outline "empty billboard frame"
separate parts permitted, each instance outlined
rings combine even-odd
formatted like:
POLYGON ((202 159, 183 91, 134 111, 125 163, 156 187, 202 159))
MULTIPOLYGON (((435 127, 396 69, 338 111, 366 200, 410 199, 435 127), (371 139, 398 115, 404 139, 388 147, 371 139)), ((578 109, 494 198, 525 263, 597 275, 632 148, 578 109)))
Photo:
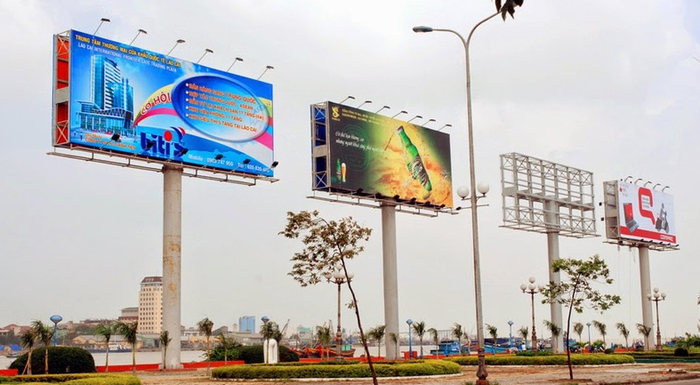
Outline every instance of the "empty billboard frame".
POLYGON ((438 211, 451 209, 453 205, 450 146, 449 135, 444 133, 374 113, 331 102, 322 102, 311 106, 312 132, 312 190, 348 197, 391 202, 401 205, 419 207, 438 211))
POLYGON ((53 146, 58 149, 78 150, 121 157, 130 160, 180 165, 202 171, 210 170, 272 180, 274 158, 273 147, 272 85, 267 83, 226 72, 74 30, 54 35, 53 146))
POLYGON ((609 243, 631 246, 645 246, 658 251, 679 249, 676 233, 673 195, 665 192, 667 186, 660 190, 621 180, 604 181, 606 238, 609 243))
POLYGON ((501 175, 502 189, 503 227, 540 233, 557 232, 564 236, 577 238, 597 236, 596 229, 593 174, 587 171, 516 153, 501 154, 501 175))

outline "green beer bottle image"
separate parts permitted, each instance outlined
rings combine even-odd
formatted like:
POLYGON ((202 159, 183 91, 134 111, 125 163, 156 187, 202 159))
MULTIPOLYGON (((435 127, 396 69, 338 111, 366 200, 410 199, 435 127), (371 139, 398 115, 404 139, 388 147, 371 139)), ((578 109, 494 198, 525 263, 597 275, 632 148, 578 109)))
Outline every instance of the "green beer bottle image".
POLYGON ((405 132, 403 126, 399 126, 397 129, 398 134, 401 139, 404 150, 407 160, 407 167, 413 179, 416 179, 423 187, 423 192, 422 199, 426 199, 430 196, 432 189, 432 185, 424 165, 417 148, 416 147, 405 132))

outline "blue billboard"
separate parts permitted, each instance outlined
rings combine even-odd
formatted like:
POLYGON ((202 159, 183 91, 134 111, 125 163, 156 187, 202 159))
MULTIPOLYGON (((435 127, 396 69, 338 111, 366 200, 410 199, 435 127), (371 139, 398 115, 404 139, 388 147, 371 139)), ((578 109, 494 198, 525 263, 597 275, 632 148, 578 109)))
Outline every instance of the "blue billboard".
POLYGON ((70 31, 69 100, 69 142, 53 143, 61 146, 80 147, 119 152, 144 158, 269 177, 273 176, 273 151, 272 84, 229 73, 77 31, 70 31))

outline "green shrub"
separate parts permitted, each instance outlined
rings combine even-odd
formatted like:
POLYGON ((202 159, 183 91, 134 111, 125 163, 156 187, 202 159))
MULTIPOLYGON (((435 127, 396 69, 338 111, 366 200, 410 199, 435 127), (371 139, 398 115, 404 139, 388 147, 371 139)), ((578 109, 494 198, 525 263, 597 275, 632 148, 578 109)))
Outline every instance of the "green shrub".
MULTIPOLYGON (((96 372, 94 360, 91 354, 84 349, 73 347, 48 347, 49 367, 49 374, 76 373, 92 373, 96 372)), ((44 354, 45 348, 32 350, 32 374, 44 374, 44 354)), ((28 354, 24 353, 9 365, 9 369, 17 369, 20 374, 26 365, 28 354)))
MULTIPOLYGON (((294 364, 229 366, 217 368, 212 371, 212 378, 259 379, 321 378, 362 378, 371 376, 368 364, 349 361, 333 363, 330 361, 316 364, 302 363, 294 364)), ((385 377, 418 376, 444 374, 457 374, 461 372, 459 365, 450 362, 433 360, 401 362, 391 363, 378 363, 374 365, 377 376, 385 377)))
POLYGON ((520 351, 515 354, 518 356, 526 356, 530 357, 535 356, 549 356, 553 355, 552 351, 550 350, 546 350, 530 351, 524 350, 526 351, 520 351))
MULTIPOLYGON (((251 346, 244 346, 234 349, 238 351, 237 356, 237 360, 243 360, 247 364, 264 363, 263 349, 262 345, 253 345, 251 346)), ((299 355, 288 348, 284 346, 279 346, 279 362, 299 362, 299 355)))
POLYGON ((116 374, 67 374, 47 375, 17 376, 12 378, 12 382, 25 383, 59 383, 69 385, 141 385, 141 381, 136 377, 130 375, 116 374))
POLYGON ((674 350, 674 356, 683 357, 688 357, 689 355, 689 353, 687 349, 683 347, 679 347, 674 350))
MULTIPOLYGON (((566 355, 560 354, 555 355, 531 356, 506 355, 486 356, 486 365, 567 365, 567 359, 566 355)), ((606 365, 611 364, 634 363, 634 358, 628 355, 579 354, 571 354, 571 360, 573 365, 606 365)), ((478 365, 478 358, 475 356, 461 356, 459 357, 449 357, 444 360, 457 363, 464 366, 473 366, 478 365)))
POLYGON ((604 350, 604 353, 607 354, 612 354, 616 353, 614 351, 614 349, 608 348, 604 350))

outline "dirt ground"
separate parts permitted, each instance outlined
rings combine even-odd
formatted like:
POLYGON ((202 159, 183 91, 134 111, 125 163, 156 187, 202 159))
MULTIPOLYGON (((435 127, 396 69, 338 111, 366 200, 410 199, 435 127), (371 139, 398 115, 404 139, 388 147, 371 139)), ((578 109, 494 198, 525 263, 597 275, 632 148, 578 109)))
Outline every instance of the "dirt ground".
MULTIPOLYGON (((556 384, 638 384, 700 378, 700 364, 629 364, 629 365, 573 367, 574 381, 569 380, 568 367, 526 366, 488 367, 488 379, 492 384, 509 385, 556 384)), ((152 372, 138 373, 143 385, 202 385, 227 384, 278 385, 291 382, 321 384, 363 385, 372 384, 372 379, 355 380, 324 379, 285 381, 213 380, 206 377, 206 370, 168 373, 152 372)), ((462 374, 458 375, 414 378, 379 378, 379 384, 404 385, 462 385, 475 382, 476 367, 463 367, 462 374)))

